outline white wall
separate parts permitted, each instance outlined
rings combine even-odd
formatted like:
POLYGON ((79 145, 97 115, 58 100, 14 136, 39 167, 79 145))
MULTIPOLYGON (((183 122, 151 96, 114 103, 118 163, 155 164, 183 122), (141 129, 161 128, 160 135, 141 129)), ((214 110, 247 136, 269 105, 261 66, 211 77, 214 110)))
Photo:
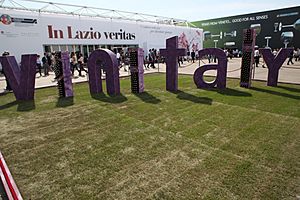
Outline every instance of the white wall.
POLYGON ((170 37, 183 35, 183 32, 186 36, 185 40, 194 43, 198 43, 198 48, 202 50, 202 30, 193 28, 165 25, 152 23, 117 20, 109 20, 100 18, 84 17, 64 15, 39 13, 0 9, 0 15, 6 14, 13 18, 24 19, 36 19, 38 23, 34 24, 13 22, 8 25, 6 25, 0 21, 0 54, 4 51, 9 51, 11 55, 15 55, 17 60, 20 60, 22 54, 36 53, 42 55, 43 53, 43 44, 88 44, 92 45, 99 44, 103 45, 107 44, 112 45, 134 45, 138 45, 142 48, 165 48, 165 40, 170 37), (135 38, 131 37, 131 40, 127 39, 120 39, 120 34, 117 39, 106 38, 105 33, 114 35, 114 33, 119 33, 121 28, 127 37, 128 34, 135 35, 135 38), (53 29, 52 33, 54 37, 54 30, 61 30, 63 33, 63 38, 49 38, 48 26, 51 26, 53 29), (78 30, 84 33, 89 32, 89 39, 75 39, 78 30), (93 28, 93 33, 97 32, 95 36, 101 35, 101 39, 91 38, 90 32, 90 28, 93 28), (72 38, 68 38, 68 26, 70 26, 72 38))

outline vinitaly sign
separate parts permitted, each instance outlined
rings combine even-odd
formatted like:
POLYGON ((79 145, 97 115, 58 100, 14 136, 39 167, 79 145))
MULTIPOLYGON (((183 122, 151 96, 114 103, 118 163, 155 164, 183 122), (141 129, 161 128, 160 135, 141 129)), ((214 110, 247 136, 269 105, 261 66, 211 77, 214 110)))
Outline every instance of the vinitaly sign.
MULTIPOLYGON (((117 59, 115 54, 111 51, 107 49, 98 49, 93 52, 88 59, 89 79, 90 93, 93 94, 103 93, 102 86, 101 74, 102 68, 106 73, 106 77, 107 93, 110 95, 119 95, 120 93, 119 72, 117 59)), ((12 87, 14 93, 17 100, 34 100, 35 68, 36 54, 31 55, 23 55, 21 66, 18 65, 14 56, 4 56, 0 57, 0 61, 6 74, 8 80, 12 87)), ((201 57, 208 55, 215 56, 219 62, 218 64, 201 66, 194 72, 194 81, 198 88, 211 88, 216 87, 220 89, 226 88, 226 81, 227 61, 225 53, 221 49, 215 48, 201 49, 198 53, 201 57), (210 84, 203 80, 204 72, 209 70, 217 70, 216 80, 210 84)), ((165 56, 166 66, 166 89, 169 91, 178 91, 178 69, 177 62, 178 56, 186 56, 186 50, 178 48, 178 36, 167 39, 166 49, 160 49, 161 55, 165 56)), ((268 86, 277 86, 279 70, 284 61, 288 56, 292 49, 282 49, 276 58, 271 56, 269 51, 261 49, 261 52, 265 59, 268 67, 268 86)), ((69 85, 71 80, 70 76, 64 74, 64 78, 69 79, 69 85)), ((64 60, 68 60, 68 54, 64 53, 64 60)))

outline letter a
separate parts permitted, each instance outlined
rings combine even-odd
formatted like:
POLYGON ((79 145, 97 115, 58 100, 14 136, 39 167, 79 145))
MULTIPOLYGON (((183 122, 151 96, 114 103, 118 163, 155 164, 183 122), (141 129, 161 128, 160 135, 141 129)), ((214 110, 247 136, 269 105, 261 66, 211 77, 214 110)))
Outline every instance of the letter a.
POLYGON ((226 87, 227 66, 227 60, 226 55, 222 49, 214 48, 208 48, 200 50, 198 54, 200 59, 206 55, 211 55, 215 56, 218 60, 218 64, 208 64, 198 68, 195 72, 194 75, 194 81, 198 88, 213 88, 216 86, 220 89, 225 89, 226 87), (217 76, 214 82, 205 82, 203 78, 204 74, 204 73, 209 70, 217 70, 217 76))

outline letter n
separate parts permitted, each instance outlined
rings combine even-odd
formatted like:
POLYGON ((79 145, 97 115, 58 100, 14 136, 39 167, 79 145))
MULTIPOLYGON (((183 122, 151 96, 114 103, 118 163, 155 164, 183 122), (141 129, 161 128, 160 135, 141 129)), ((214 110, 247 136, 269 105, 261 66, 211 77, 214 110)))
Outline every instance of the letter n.
POLYGON ((119 72, 118 63, 116 56, 113 52, 107 49, 100 49, 93 51, 89 57, 87 65, 88 64, 90 93, 93 94, 103 93, 102 86, 101 73, 101 69, 103 69, 106 73, 106 83, 107 93, 110 95, 116 95, 120 94, 119 72))

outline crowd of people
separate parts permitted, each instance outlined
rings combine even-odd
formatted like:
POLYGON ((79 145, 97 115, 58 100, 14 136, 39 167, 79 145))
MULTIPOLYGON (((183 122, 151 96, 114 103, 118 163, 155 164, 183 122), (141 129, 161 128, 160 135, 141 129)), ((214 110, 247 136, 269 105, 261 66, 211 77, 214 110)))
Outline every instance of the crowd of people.
MULTIPOLYGON (((299 62, 300 60, 300 49, 298 48, 294 48, 294 49, 290 54, 288 58, 287 65, 293 64, 292 65, 295 63, 292 61, 299 62)), ((259 67, 261 55, 258 48, 255 48, 254 55, 254 59, 255 67, 259 67)), ((277 56, 277 55, 279 51, 279 49, 273 49, 272 52, 273 55, 276 56, 277 56)), ((265 68, 264 60, 262 60, 262 67, 265 68)))
MULTIPOLYGON (((38 54, 37 56, 37 60, 36 64, 37 68, 37 74, 38 72, 41 77, 42 75, 42 68, 44 72, 44 77, 49 76, 49 72, 52 71, 57 61, 57 59, 55 56, 55 52, 51 52, 53 53, 44 53, 42 60, 38 54)), ((77 53, 73 52, 70 55, 70 69, 72 73, 73 76, 76 69, 77 73, 78 71, 79 76, 85 76, 81 73, 84 71, 87 75, 87 71, 85 68, 85 60, 82 54, 81 53, 75 54, 77 53)))

